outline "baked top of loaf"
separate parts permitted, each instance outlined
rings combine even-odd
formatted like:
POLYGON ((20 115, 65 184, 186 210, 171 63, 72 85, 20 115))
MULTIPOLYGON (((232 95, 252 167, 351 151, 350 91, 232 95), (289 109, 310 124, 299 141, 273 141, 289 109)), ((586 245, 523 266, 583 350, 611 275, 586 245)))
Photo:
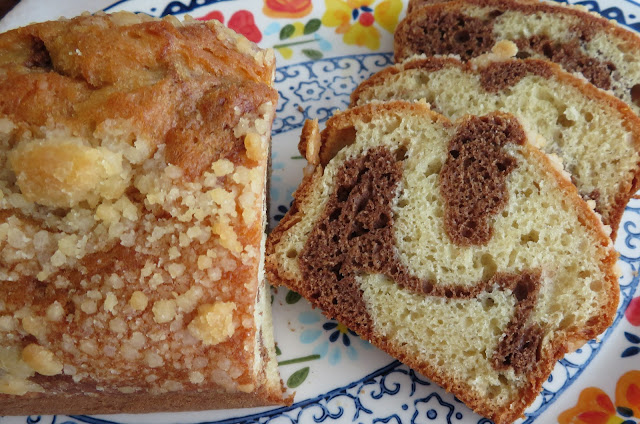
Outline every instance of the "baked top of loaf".
POLYGON ((640 114, 640 36, 598 15, 577 7, 548 2, 509 0, 459 0, 418 7, 421 2, 412 1, 411 11, 397 27, 394 37, 395 60, 399 62, 415 54, 438 55, 454 54, 465 60, 487 53, 499 40, 510 40, 518 44, 518 58, 532 57, 550 60, 559 64, 568 71, 581 73, 586 79, 601 89, 610 90, 619 98, 629 104, 636 114, 640 114))
POLYGON ((67 412, 146 412, 155 410, 220 408, 282 403, 282 387, 276 365, 267 295, 262 275, 265 211, 265 185, 270 134, 278 94, 273 87, 274 52, 262 49, 217 22, 162 20, 126 13, 89 15, 27 26, 0 35, 0 394, 0 410, 4 415, 67 412))
POLYGON ((629 199, 638 189, 640 166, 640 119, 622 101, 579 78, 564 71, 554 63, 533 59, 520 60, 503 58, 508 55, 510 42, 500 42, 494 52, 465 63, 450 57, 414 58, 381 71, 362 83, 352 94, 352 106, 374 101, 426 99, 434 110, 456 120, 466 114, 484 114, 498 110, 515 114, 524 119, 529 127, 542 135, 547 140, 542 150, 560 156, 583 197, 596 201, 596 209, 602 216, 604 223, 612 226, 614 239, 624 209, 629 199))
POLYGON ((516 117, 501 113, 465 117, 454 124, 422 104, 395 101, 355 107, 328 119, 326 128, 318 137, 314 123, 308 121, 300 149, 313 166, 295 193, 292 207, 268 238, 266 268, 268 280, 299 292, 329 317, 336 318, 363 337, 444 387, 472 408, 499 424, 516 420, 535 397, 558 359, 600 333, 613 321, 618 301, 616 253, 600 219, 579 196, 562 168, 534 146, 516 117))

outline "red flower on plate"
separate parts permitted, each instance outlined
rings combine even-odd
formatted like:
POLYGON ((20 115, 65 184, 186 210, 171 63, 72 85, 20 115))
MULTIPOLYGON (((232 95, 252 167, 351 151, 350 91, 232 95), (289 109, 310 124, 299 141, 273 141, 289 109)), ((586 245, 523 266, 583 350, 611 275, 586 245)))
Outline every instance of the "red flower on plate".
POLYGON ((196 18, 199 20, 217 20, 222 23, 224 23, 224 17, 222 13, 222 12, 216 10, 211 12, 207 14, 202 17, 196 18))
MULTIPOLYGON (((253 13, 247 10, 241 10, 234 13, 228 21, 227 26, 238 33, 243 35, 248 39, 256 43, 260 42, 262 38, 262 34, 255 24, 253 13)), ((196 19, 201 20, 208 20, 215 19, 224 24, 224 15, 219 11, 212 11, 204 16, 196 19)))
POLYGON ((625 316, 630 323, 635 326, 640 326, 640 297, 636 297, 632 299, 625 312, 625 316))
POLYGON ((255 24, 253 14, 249 11, 245 10, 241 10, 234 13, 229 20, 228 27, 241 34, 242 34, 250 40, 257 43, 263 38, 261 33, 255 24))

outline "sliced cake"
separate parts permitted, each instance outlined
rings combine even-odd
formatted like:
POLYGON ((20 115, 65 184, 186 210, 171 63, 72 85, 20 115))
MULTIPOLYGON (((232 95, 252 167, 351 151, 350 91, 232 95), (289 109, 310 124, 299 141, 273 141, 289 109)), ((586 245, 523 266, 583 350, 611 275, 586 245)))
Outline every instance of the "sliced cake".
POLYGON ((487 53, 500 40, 512 40, 519 48, 518 57, 544 58, 559 64, 567 71, 580 73, 593 84, 602 89, 609 90, 632 107, 636 114, 640 114, 640 39, 639 35, 582 8, 549 2, 510 0, 458 0, 419 7, 420 1, 412 1, 411 11, 396 29, 394 41, 395 59, 399 62, 415 54, 438 55, 454 54, 465 60, 487 53))
POLYGON ((352 105, 359 105, 373 101, 426 99, 434 110, 454 120, 468 114, 484 114, 498 110, 515 114, 525 119, 527 125, 547 139, 543 150, 561 157, 581 195, 596 202, 596 209, 602 216, 604 223, 612 226, 614 239, 624 209, 629 199, 638 189, 640 166, 640 119, 622 101, 579 78, 562 70, 558 65, 547 61, 531 59, 503 59, 515 50, 512 43, 502 42, 497 44, 494 52, 465 63, 453 58, 434 57, 413 59, 381 71, 362 83, 352 94, 352 105))
POLYGON ((602 332, 613 321, 618 301, 616 253, 601 220, 580 197, 562 167, 532 145, 534 141, 515 116, 501 113, 465 117, 454 124, 419 103, 393 102, 356 107, 332 117, 320 135, 309 120, 300 148, 311 164, 291 208, 267 240, 267 278, 300 293, 329 317, 339 320, 364 338, 438 383, 479 413, 500 424, 515 421, 537 395, 558 359, 602 332))
POLYGON ((27 26, 0 35, 0 415, 141 412, 242 407, 285 403, 275 355, 268 290, 263 277, 266 173, 277 92, 272 86, 275 71, 274 56, 215 21, 152 19, 143 14, 88 15, 27 26))

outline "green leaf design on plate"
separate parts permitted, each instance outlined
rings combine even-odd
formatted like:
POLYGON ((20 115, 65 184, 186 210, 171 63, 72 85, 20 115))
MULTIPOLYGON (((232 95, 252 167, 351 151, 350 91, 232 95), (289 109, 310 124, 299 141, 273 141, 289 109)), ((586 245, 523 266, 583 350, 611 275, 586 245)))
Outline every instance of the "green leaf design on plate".
POLYGON ((315 18, 310 20, 305 24, 304 29, 304 34, 307 35, 317 32, 321 25, 321 23, 320 19, 315 18))
POLYGON ((308 376, 310 368, 309 367, 305 367, 293 373, 288 379, 287 382, 287 386, 290 388, 295 388, 301 385, 305 381, 308 376))
POLYGON ((291 24, 286 24, 281 30, 279 36, 280 39, 283 40, 287 39, 291 37, 295 31, 295 27, 291 24))
POLYGON ((286 303, 289 304, 294 304, 298 302, 301 298, 301 295, 296 292, 290 290, 287 294, 285 298, 286 303))
POLYGON ((295 358, 278 362, 278 365, 281 366, 293 364, 308 361, 316 360, 321 358, 322 357, 318 354, 312 354, 314 355, 310 355, 302 357, 295 358))
POLYGON ((275 345, 275 349, 276 355, 281 355, 282 353, 278 345, 276 343, 275 345))
POLYGON ((302 49, 302 53, 309 58, 313 60, 319 60, 323 58, 323 54, 319 51, 314 49, 302 49))

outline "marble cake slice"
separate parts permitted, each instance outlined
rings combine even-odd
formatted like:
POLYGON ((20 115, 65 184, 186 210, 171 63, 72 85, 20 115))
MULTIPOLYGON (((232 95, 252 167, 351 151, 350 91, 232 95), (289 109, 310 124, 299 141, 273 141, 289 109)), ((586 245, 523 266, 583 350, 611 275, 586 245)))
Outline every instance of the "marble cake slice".
POLYGON ((468 114, 483 114, 498 110, 514 114, 524 119, 529 127, 543 136, 546 141, 541 150, 560 156, 583 198, 595 201, 597 211, 602 215, 604 223, 612 227, 614 239, 624 209, 630 198, 638 190, 640 167, 640 118, 631 111, 624 102, 590 84, 583 79, 564 71, 555 63, 535 59, 518 60, 508 57, 516 50, 512 43, 503 41, 497 44, 491 53, 465 62, 449 57, 428 57, 414 58, 383 70, 363 82, 352 94, 352 105, 359 105, 374 101, 426 99, 434 110, 454 120, 468 114))
POLYGON ((459 0, 423 6, 421 1, 411 1, 410 13, 396 28, 394 39, 395 60, 399 62, 415 54, 438 55, 454 54, 465 60, 487 53, 498 41, 509 40, 518 44, 518 58, 531 57, 545 59, 558 63, 568 72, 580 73, 595 86, 605 90, 610 90, 633 109, 636 114, 640 114, 640 36, 616 23, 580 7, 563 5, 552 2, 509 0, 459 0))
POLYGON ((266 268, 268 280, 297 291, 328 316, 337 319, 380 348, 435 381, 479 413, 499 424, 515 421, 538 394, 557 360, 605 330, 614 317, 619 297, 617 255, 601 221, 579 194, 560 165, 532 145, 532 140, 516 117, 502 113, 465 117, 453 123, 420 103, 393 102, 364 105, 333 116, 319 135, 316 122, 307 122, 299 148, 310 164, 290 210, 268 238, 266 268))

